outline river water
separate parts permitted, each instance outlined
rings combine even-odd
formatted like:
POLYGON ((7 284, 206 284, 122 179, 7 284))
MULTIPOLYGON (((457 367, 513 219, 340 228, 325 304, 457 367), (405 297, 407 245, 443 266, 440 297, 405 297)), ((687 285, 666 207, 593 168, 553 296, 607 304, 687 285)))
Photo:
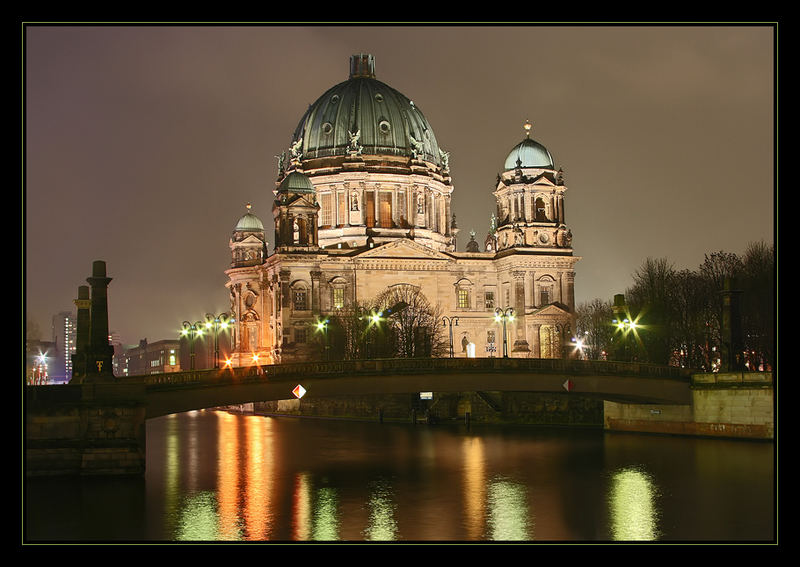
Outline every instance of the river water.
POLYGON ((615 433, 584 429, 379 423, 265 416, 206 410, 149 420, 147 434, 147 472, 143 479, 35 479, 26 482, 24 497, 26 542, 292 542, 304 541, 493 542, 775 542, 776 524, 774 447, 773 443, 615 433))

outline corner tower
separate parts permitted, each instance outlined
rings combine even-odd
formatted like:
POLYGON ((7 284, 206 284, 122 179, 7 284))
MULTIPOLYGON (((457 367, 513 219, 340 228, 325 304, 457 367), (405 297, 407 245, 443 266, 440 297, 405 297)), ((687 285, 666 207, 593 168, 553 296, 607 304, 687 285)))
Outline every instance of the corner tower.
POLYGON ((524 126, 526 137, 510 151, 504 163, 504 169, 499 175, 494 193, 497 204, 497 226, 496 230, 497 250, 502 250, 513 247, 532 247, 544 252, 572 252, 572 232, 566 225, 564 203, 566 189, 562 170, 556 170, 551 154, 542 144, 530 138, 531 123, 527 120, 524 126))

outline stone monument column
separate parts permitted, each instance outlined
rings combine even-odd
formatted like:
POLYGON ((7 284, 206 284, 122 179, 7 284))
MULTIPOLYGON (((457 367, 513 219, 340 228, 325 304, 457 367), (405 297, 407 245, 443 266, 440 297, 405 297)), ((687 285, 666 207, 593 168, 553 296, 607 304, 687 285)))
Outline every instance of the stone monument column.
POLYGON ((76 342, 75 351, 72 357, 73 373, 69 383, 80 383, 86 375, 87 371, 87 361, 90 344, 90 310, 91 304, 89 286, 79 286, 78 291, 78 298, 74 300, 77 309, 76 332, 76 342))
POLYGON ((90 355, 87 359, 87 380, 113 380, 113 348, 109 343, 108 309, 107 290, 111 278, 106 277, 106 265, 104 261, 94 261, 92 277, 86 279, 91 288, 90 337, 90 355))

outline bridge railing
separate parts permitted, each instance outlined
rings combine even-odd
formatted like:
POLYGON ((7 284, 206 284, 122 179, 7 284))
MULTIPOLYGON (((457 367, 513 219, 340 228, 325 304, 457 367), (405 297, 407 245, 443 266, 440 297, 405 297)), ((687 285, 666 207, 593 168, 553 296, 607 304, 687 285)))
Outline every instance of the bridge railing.
POLYGON ((318 361, 169 373, 127 378, 126 380, 143 380, 147 386, 187 386, 226 382, 335 377, 348 375, 383 374, 404 374, 463 372, 523 372, 574 375, 608 375, 626 377, 679 379, 690 382, 692 370, 675 367, 636 363, 562 359, 480 358, 392 358, 336 361, 318 361))

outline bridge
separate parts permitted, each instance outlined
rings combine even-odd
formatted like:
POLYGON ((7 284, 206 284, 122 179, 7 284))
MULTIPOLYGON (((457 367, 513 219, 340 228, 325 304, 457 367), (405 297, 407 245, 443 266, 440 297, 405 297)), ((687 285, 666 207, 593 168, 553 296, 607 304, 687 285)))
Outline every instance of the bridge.
POLYGON ((376 394, 467 392, 472 391, 566 393, 590 396, 612 401, 632 403, 687 404, 691 401, 691 370, 644 364, 555 359, 479 358, 426 358, 422 359, 381 359, 296 363, 161 374, 126 378, 124 383, 144 383, 147 419, 197 409, 253 402, 292 399, 295 386, 301 385, 308 396, 319 397, 376 394))
POLYGON ((772 373, 693 374, 692 370, 644 364, 556 359, 477 358, 430 358, 426 359, 381 359, 313 362, 195 371, 90 381, 79 384, 25 387, 25 436, 26 474, 30 476, 51 475, 96 475, 143 474, 146 460, 146 421, 161 416, 198 409, 237 405, 249 402, 293 399, 293 390, 301 385, 309 398, 377 394, 476 392, 533 392, 592 397, 604 400, 605 429, 768 439, 774 438, 772 373))

